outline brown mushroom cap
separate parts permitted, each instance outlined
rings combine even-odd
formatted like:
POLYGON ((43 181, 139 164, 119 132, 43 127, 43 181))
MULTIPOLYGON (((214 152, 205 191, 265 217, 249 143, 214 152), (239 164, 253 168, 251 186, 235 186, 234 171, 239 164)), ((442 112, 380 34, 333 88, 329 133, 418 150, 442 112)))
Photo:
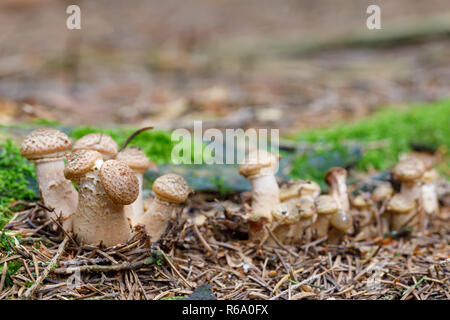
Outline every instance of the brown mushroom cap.
POLYGON ((275 219, 285 224, 293 224, 297 223, 300 219, 300 216, 299 211, 295 204, 287 203, 280 203, 272 209, 272 214, 275 219))
POLYGON ((417 179, 421 178, 425 171, 425 167, 424 162, 417 158, 408 158, 398 162, 393 171, 395 177, 402 182, 406 182, 413 181, 417 179))
POLYGON ((297 205, 300 215, 301 219, 306 219, 311 218, 314 214, 316 210, 316 208, 314 202, 309 198, 304 198, 300 199, 297 205))
POLYGON ((129 167, 135 171, 141 172, 145 172, 150 166, 150 160, 148 160, 147 155, 138 147, 128 147, 117 154, 116 160, 124 161, 129 167))
POLYGON ((371 200, 365 197, 361 194, 360 194, 353 198, 352 201, 352 205, 357 208, 359 209, 363 208, 368 207, 372 204, 371 200))
POLYGON ((94 150, 99 152, 107 158, 114 158, 117 154, 118 150, 118 146, 116 142, 109 136, 105 134, 101 133, 92 133, 84 136, 75 142, 73 147, 73 151, 83 149, 94 150))
POLYGON ((439 173, 434 169, 430 169, 425 172, 422 178, 423 182, 426 183, 432 183, 438 181, 440 177, 439 173))
POLYGON ((20 152, 22 156, 30 160, 35 160, 39 159, 44 158, 49 155, 61 156, 70 150, 72 144, 70 138, 64 133, 58 130, 51 128, 44 128, 40 129, 36 129, 26 136, 21 145, 20 152))
POLYGON ((387 199, 393 195, 394 191, 391 185, 389 184, 384 184, 375 188, 375 189, 372 194, 372 199, 375 201, 381 201, 387 199))
POLYGON ((117 204, 128 205, 134 202, 137 198, 139 194, 139 183, 137 178, 133 171, 127 166, 125 162, 114 160, 106 160, 103 164, 100 170, 100 177, 102 185, 111 200, 117 204))
POLYGON ((244 160, 239 166, 239 173, 246 178, 249 177, 267 174, 271 174, 275 173, 276 168, 278 164, 278 157, 274 155, 274 154, 264 150, 254 150, 249 153, 244 160))
POLYGON ((164 200, 173 203, 181 203, 185 201, 191 191, 185 180, 182 176, 175 174, 166 174, 156 179, 153 184, 153 189, 154 193, 164 200))
POLYGON ((330 221, 331 225, 337 229, 344 232, 350 229, 351 228, 353 223, 351 215, 347 213, 347 212, 343 210, 339 210, 339 211, 335 213, 332 217, 330 221))
POLYGON ((280 201, 284 201, 304 195, 312 194, 316 193, 320 193, 320 187, 317 183, 313 181, 303 180, 299 180, 299 181, 288 183, 284 185, 280 188, 280 201))
POLYGON ((336 213, 338 209, 337 203, 333 197, 329 195, 320 195, 315 199, 315 203, 318 214, 327 215, 336 213))
POLYGON ((404 214, 408 213, 415 208, 415 204, 414 200, 401 194, 397 194, 392 197, 387 206, 387 210, 396 213, 404 214))
POLYGON ((334 183, 336 177, 341 176, 347 177, 347 170, 341 167, 332 167, 327 171, 324 179, 327 184, 330 185, 333 183, 334 183))
POLYGON ((96 161, 102 160, 102 156, 99 152, 92 150, 78 150, 71 153, 67 158, 67 162, 64 169, 64 175, 67 179, 72 180, 82 176, 88 172, 94 166, 96 161))

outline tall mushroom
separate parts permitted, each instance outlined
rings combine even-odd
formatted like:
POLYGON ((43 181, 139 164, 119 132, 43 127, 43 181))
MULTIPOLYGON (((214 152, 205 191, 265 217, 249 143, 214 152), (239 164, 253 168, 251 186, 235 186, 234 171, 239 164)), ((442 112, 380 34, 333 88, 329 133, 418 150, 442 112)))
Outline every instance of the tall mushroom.
POLYGON ((131 229, 124 211, 124 205, 129 205, 137 199, 139 192, 138 180, 133 172, 125 163, 115 160, 103 161, 102 156, 99 152, 91 150, 77 150, 68 156, 67 163, 64 171, 65 177, 75 182, 79 188, 79 200, 77 210, 73 217, 73 231, 81 242, 85 244, 95 245, 102 243, 106 246, 111 246, 126 242, 130 235, 131 229))
POLYGON ((136 201, 129 205, 125 206, 125 212, 127 216, 131 221, 133 225, 138 217, 142 215, 144 211, 143 198, 142 192, 143 180, 143 176, 145 172, 150 166, 151 164, 145 153, 138 147, 129 147, 119 152, 116 158, 117 160, 124 161, 134 172, 139 182, 139 195, 136 201))
POLYGON ((84 136, 75 142, 73 147, 73 151, 82 150, 93 150, 98 152, 102 154, 104 160, 114 159, 118 152, 118 146, 116 142, 108 135, 101 133, 91 133, 84 136))
POLYGON ((239 166, 239 173, 250 181, 252 189, 252 209, 247 217, 247 221, 249 228, 249 236, 251 241, 257 241, 266 237, 266 231, 263 226, 272 222, 271 210, 280 202, 279 195, 279 188, 274 175, 278 167, 278 157, 271 153, 264 150, 252 150, 239 166))
POLYGON ((347 171, 343 168, 339 167, 331 167, 327 172, 325 176, 325 181, 330 187, 330 195, 334 197, 340 209, 344 210, 344 211, 348 212, 350 208, 346 182, 347 175, 347 171))
POLYGON ((62 218, 63 228, 70 231, 72 224, 70 217, 76 210, 78 199, 78 194, 71 182, 64 177, 64 160, 66 153, 70 151, 71 145, 71 140, 67 135, 55 129, 48 128, 34 130, 26 136, 21 145, 21 155, 34 163, 35 165, 36 176, 39 187, 42 202, 48 207, 54 209, 53 213, 48 213, 55 219, 60 214, 62 218))
POLYGON ((143 215, 137 217, 136 224, 145 225, 146 231, 151 237, 152 242, 158 241, 167 228, 172 213, 181 203, 185 202, 191 190, 187 184, 184 178, 176 174, 166 174, 156 179, 153 184, 153 190, 155 194, 155 198, 143 215))
POLYGON ((317 238, 321 238, 328 235, 328 229, 329 231, 331 217, 338 211, 338 206, 336 201, 333 196, 327 195, 319 195, 315 200, 315 204, 318 215, 317 219, 313 226, 314 231, 315 230, 317 238))

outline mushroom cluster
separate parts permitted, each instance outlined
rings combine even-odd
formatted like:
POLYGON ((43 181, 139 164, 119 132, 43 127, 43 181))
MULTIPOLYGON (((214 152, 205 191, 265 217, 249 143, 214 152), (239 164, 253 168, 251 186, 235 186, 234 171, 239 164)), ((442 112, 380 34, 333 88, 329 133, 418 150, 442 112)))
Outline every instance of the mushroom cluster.
POLYGON ((400 161, 392 171, 392 175, 401 185, 398 193, 394 193, 394 187, 387 181, 378 181, 376 187, 370 192, 354 191, 351 195, 346 182, 347 172, 344 168, 333 167, 328 170, 325 176, 325 181, 329 186, 328 194, 321 195, 320 187, 314 182, 301 180, 288 183, 279 187, 275 178, 276 156, 267 151, 251 151, 239 168, 240 174, 250 180, 252 188, 252 204, 247 216, 250 240, 262 242, 270 241, 263 227, 269 228, 278 240, 286 244, 296 244, 328 236, 328 243, 339 243, 346 234, 355 235, 358 240, 384 235, 391 230, 397 230, 407 227, 426 227, 431 218, 439 214, 439 206, 436 187, 440 175, 419 157, 408 157, 400 161))
POLYGON ((35 130, 25 137, 21 146, 21 155, 34 163, 42 201, 49 210, 51 217, 55 219, 60 218, 66 231, 72 231, 82 244, 111 246, 127 242, 135 226, 143 225, 153 241, 157 241, 166 230, 171 214, 178 205, 186 200, 190 190, 182 177, 174 174, 165 175, 157 179, 153 186, 155 197, 145 212, 142 193, 143 175, 152 164, 143 151, 136 147, 130 147, 118 152, 118 145, 110 136, 100 133, 92 133, 84 136, 72 145, 70 138, 59 130, 47 128, 35 130), (73 183, 79 188, 77 192, 73 183))
MULTIPOLYGON (((153 184, 154 197, 149 205, 144 209, 143 192, 143 176, 152 164, 142 150, 136 147, 125 148, 119 152, 116 142, 107 135, 99 133, 88 134, 72 144, 70 138, 62 132, 50 128, 34 130, 22 140, 21 155, 34 163, 42 202, 48 209, 48 215, 55 220, 59 220, 66 231, 72 231, 82 244, 113 246, 127 241, 133 232, 133 227, 146 232, 154 243, 161 238, 181 204, 186 201, 191 191, 184 178, 176 174, 167 174, 159 177, 153 184)), ((440 175, 431 167, 433 163, 420 156, 410 156, 399 161, 391 173, 392 178, 400 184, 399 188, 387 181, 378 181, 370 192, 347 187, 347 172, 344 168, 333 167, 328 170, 324 180, 329 187, 328 194, 322 194, 320 186, 314 181, 300 180, 279 185, 275 176, 278 168, 279 156, 264 150, 252 150, 239 166, 239 173, 250 181, 251 187, 251 206, 247 208, 246 220, 249 232, 249 239, 260 243, 276 241, 294 245, 326 237, 329 243, 339 243, 349 235, 355 235, 357 240, 385 235, 389 230, 398 230, 408 227, 426 229, 431 219, 440 214, 436 185, 440 175)))

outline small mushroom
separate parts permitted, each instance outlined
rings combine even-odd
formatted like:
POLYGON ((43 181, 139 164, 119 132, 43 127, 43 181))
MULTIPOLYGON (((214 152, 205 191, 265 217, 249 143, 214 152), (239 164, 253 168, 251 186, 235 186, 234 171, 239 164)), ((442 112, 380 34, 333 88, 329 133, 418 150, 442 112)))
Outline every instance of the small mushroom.
POLYGON ((145 226, 147 232, 151 237, 152 242, 157 242, 166 230, 172 213, 181 203, 185 202, 191 190, 187 184, 184 178, 176 174, 166 174, 156 179, 153 184, 153 190, 155 194, 155 198, 143 215, 136 218, 136 223, 145 226))
POLYGON ((389 232, 390 218, 390 214, 385 210, 388 203, 394 193, 394 190, 390 184, 391 183, 384 183, 375 188, 372 194, 372 199, 375 203, 376 209, 376 216, 378 227, 380 237, 388 232, 389 232))
POLYGON ((362 194, 358 194, 355 198, 352 199, 352 205, 355 210, 355 214, 353 216, 357 217, 359 228, 359 235, 356 237, 364 239, 372 236, 373 224, 374 221, 372 212, 372 208, 373 204, 371 199, 367 197, 362 194))
POLYGON ((137 218, 143 214, 144 210, 143 197, 142 192, 143 180, 143 176, 145 172, 150 166, 151 164, 145 153, 138 147, 129 147, 119 152, 116 159, 124 162, 133 170, 139 182, 139 195, 136 201, 129 205, 125 206, 125 212, 127 216, 131 221, 133 225, 134 225, 137 218))
POLYGON ((425 172, 422 179, 424 184, 421 187, 421 201, 422 207, 426 216, 426 224, 428 224, 428 219, 435 216, 439 215, 439 203, 436 185, 436 183, 439 179, 439 173, 434 169, 430 169, 425 172))
POLYGON ((21 145, 21 155, 34 163, 35 165, 36 176, 39 187, 42 202, 48 207, 54 209, 53 213, 48 213, 55 219, 61 214, 63 227, 66 230, 70 230, 72 225, 71 216, 76 210, 78 199, 78 194, 71 182, 64 177, 64 160, 66 153, 70 151, 71 145, 71 140, 67 135, 55 129, 48 128, 34 130, 26 136, 21 145))
POLYGON ((308 196, 304 196, 300 198, 298 205, 297 204, 300 215, 300 220, 297 225, 297 229, 296 234, 298 234, 299 239, 302 239, 303 237, 306 242, 310 241, 312 237, 312 227, 317 219, 317 212, 313 197, 308 196))
POLYGON ((407 196, 402 194, 395 194, 388 203, 387 207, 387 211, 391 213, 391 226, 392 230, 398 230, 403 227, 410 226, 415 224, 414 218, 413 218, 416 214, 416 204, 414 200, 407 196))
POLYGON ((239 173, 250 181, 252 189, 252 209, 247 218, 250 240, 255 241, 265 238, 266 232, 264 225, 272 223, 272 217, 271 210, 280 203, 279 194, 279 188, 274 175, 278 167, 278 159, 275 155, 264 150, 255 150, 250 152, 244 160, 239 166, 239 173))
POLYGON ((407 196, 400 194, 395 194, 389 201, 386 209, 390 214, 390 221, 392 230, 398 230, 403 227, 415 225, 417 219, 415 218, 417 211, 416 202, 407 196))
POLYGON ((344 168, 338 167, 331 167, 327 172, 325 176, 325 181, 330 187, 330 195, 334 197, 337 203, 339 208, 347 212, 349 211, 350 207, 347 189, 346 180, 347 176, 347 172, 344 168))
POLYGON ((424 162, 417 158, 407 158, 397 163, 393 170, 394 177, 401 182, 401 194, 415 201, 420 199, 420 190, 421 180, 423 175, 425 171, 425 167, 424 162))
POLYGON ((353 222, 352 216, 346 211, 339 209, 331 218, 330 223, 332 227, 329 233, 328 242, 334 244, 338 244, 341 240, 343 235, 351 230, 352 230, 353 222))
POLYGON ((106 246, 111 246, 126 242, 130 235, 131 229, 124 211, 124 205, 129 205, 137 199, 139 192, 139 183, 133 171, 123 162, 115 160, 103 161, 102 156, 99 152, 91 150, 77 150, 68 156, 67 163, 64 171, 65 177, 75 182, 79 188, 79 198, 78 207, 73 217, 73 230, 80 241, 84 244, 96 245, 102 243, 106 246))
MULTIPOLYGON (((282 242, 286 244, 290 244, 298 240, 299 236, 297 232, 297 226, 300 220, 300 213, 297 206, 295 202, 285 202, 277 205, 272 209, 273 222, 276 226, 273 232, 276 237, 282 242)), ((272 239, 267 239, 270 244, 270 240, 272 239)))
POLYGON ((116 142, 108 135, 101 133, 91 133, 84 136, 75 142, 73 147, 73 151, 82 150, 93 150, 98 152, 102 154, 104 160, 114 159, 118 152, 118 146, 116 142))
POLYGON ((327 235, 329 230, 330 222, 331 217, 338 211, 338 206, 336 201, 333 196, 327 195, 319 195, 315 200, 315 205, 318 215, 317 219, 312 228, 316 231, 317 238, 321 238, 327 235))

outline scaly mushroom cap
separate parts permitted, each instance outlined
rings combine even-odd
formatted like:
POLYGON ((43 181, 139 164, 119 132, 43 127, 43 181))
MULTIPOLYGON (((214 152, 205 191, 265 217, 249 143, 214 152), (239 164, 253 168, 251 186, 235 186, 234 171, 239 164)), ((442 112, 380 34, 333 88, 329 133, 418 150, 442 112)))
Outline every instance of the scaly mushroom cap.
POLYGON ((307 219, 312 217, 316 211, 316 208, 313 200, 309 198, 301 198, 298 203, 297 206, 298 206, 301 219, 307 219))
POLYGON ((372 199, 377 202, 380 201, 382 201, 389 198, 393 195, 394 191, 391 185, 389 184, 384 184, 375 188, 375 189, 372 194, 372 199))
POLYGON ((299 211, 296 205, 291 203, 280 203, 272 209, 272 216, 278 221, 280 221, 285 224, 294 224, 300 221, 300 217, 299 211))
POLYGON ((156 179, 153 184, 153 189, 154 193, 164 200, 173 203, 183 203, 187 198, 191 190, 183 177, 179 175, 175 174, 166 174, 156 179))
POLYGON ((399 181, 404 182, 409 182, 421 178, 425 171, 425 167, 424 162, 417 158, 408 158, 398 162, 393 171, 394 175, 399 181))
POLYGON ((332 196, 326 195, 320 195, 315 199, 315 203, 318 214, 325 215, 333 214, 337 212, 338 208, 337 204, 335 200, 332 196))
POLYGON ((134 202, 137 198, 139 194, 139 183, 137 178, 133 171, 129 168, 125 162, 116 160, 106 160, 103 164, 100 170, 100 177, 102 185, 110 199, 117 204, 128 205, 134 202))
POLYGON ((239 166, 239 173, 243 176, 247 178, 256 177, 265 175, 274 174, 277 168, 279 158, 272 153, 264 150, 254 150, 249 153, 244 160, 239 166))
POLYGON ((92 133, 84 136, 75 142, 73 147, 73 151, 83 149, 94 150, 99 152, 103 155, 105 159, 111 159, 117 156, 118 150, 118 146, 116 142, 109 136, 105 134, 101 133, 92 133))
POLYGON ((67 161, 64 170, 64 176, 70 180, 74 180, 84 175, 91 170, 91 168, 95 165, 96 161, 102 160, 102 156, 99 152, 92 150, 78 150, 73 152, 67 157, 67 161))
POLYGON ((43 128, 41 129, 36 129, 26 136, 21 145, 20 151, 21 155, 29 160, 36 160, 44 158, 51 155, 51 156, 58 157, 65 155, 70 149, 72 145, 70 138, 65 134, 58 130, 50 128, 43 128))
POLYGON ((124 162, 133 170, 139 172, 145 172, 149 168, 151 164, 145 153, 138 147, 131 146, 121 151, 117 154, 116 159, 124 162))
POLYGON ((430 169, 425 172, 422 178, 423 182, 426 183, 432 183, 438 181, 440 177, 439 173, 434 169, 430 169))
POLYGON ((288 183, 284 185, 280 188, 280 201, 286 201, 293 198, 300 197, 304 195, 311 195, 320 194, 320 187, 317 183, 313 181, 303 180, 299 180, 299 181, 288 183))
POLYGON ((353 224, 351 215, 344 211, 344 210, 340 210, 334 214, 331 219, 330 222, 332 226, 341 231, 344 232, 348 230, 352 227, 352 223, 353 224))
POLYGON ((387 210, 395 213, 404 214, 408 213, 415 208, 415 204, 414 200, 401 194, 397 194, 392 197, 387 206, 387 210))
POLYGON ((324 179, 327 184, 329 185, 333 184, 336 180, 336 177, 340 176, 347 177, 347 170, 341 167, 331 167, 327 172, 324 179))
POLYGON ((360 194, 353 198, 352 201, 352 205, 358 209, 360 209, 368 207, 372 204, 371 200, 367 198, 360 194))

